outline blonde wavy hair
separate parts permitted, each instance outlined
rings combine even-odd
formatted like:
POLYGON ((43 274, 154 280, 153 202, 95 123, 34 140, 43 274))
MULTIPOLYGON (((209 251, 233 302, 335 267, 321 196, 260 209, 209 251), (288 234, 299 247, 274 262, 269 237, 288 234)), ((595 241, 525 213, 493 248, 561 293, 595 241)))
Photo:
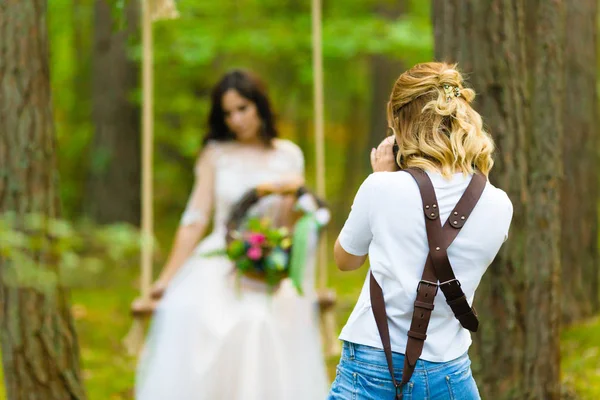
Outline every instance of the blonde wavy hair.
POLYGON ((492 138, 483 128, 481 116, 472 108, 471 103, 475 97, 475 93, 472 89, 464 87, 464 80, 456 65, 437 62, 430 62, 416 65, 399 76, 393 87, 387 107, 388 126, 394 131, 399 149, 397 159, 401 168, 415 167, 427 170, 440 171, 445 178, 457 172, 472 173, 477 169, 487 177, 494 163, 492 157, 495 147, 492 138))

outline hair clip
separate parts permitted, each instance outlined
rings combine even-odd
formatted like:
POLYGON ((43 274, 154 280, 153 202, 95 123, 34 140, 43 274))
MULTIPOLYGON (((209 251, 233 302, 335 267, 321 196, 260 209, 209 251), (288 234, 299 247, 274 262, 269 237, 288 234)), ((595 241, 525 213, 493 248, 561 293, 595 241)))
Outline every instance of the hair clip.
POLYGON ((453 98, 460 97, 460 88, 456 86, 453 86, 448 84, 444 84, 443 87, 444 91, 446 95, 446 100, 449 101, 453 98))

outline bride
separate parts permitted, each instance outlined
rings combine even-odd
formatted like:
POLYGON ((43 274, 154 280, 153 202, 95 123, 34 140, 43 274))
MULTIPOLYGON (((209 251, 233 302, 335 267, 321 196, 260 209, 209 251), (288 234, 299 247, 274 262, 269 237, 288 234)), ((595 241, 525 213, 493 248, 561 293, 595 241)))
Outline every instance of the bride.
MULTIPOLYGON (((259 284, 246 280, 238 288, 232 274, 233 265, 226 257, 202 255, 225 247, 226 221, 232 207, 247 190, 265 183, 282 183, 303 178, 304 164, 302 151, 290 141, 278 139, 268 98, 261 82, 249 72, 234 70, 223 77, 213 90, 208 132, 195 169, 196 182, 176 235, 170 256, 152 290, 153 297, 160 299, 137 371, 135 393, 137 400, 319 400, 325 398, 328 386, 320 340, 314 283, 314 261, 307 266, 303 297, 298 296, 290 283, 284 280, 276 294, 270 294, 259 284), (211 215, 213 228, 211 233, 201 241, 209 225, 211 215)), ((271 213, 282 205, 281 199, 272 199, 267 208, 271 213)))

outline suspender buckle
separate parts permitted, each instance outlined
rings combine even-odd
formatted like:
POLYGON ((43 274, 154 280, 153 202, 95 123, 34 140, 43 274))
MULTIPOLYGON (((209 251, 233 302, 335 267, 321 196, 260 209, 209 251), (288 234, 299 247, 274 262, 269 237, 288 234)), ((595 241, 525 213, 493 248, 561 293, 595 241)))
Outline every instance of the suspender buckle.
POLYGON ((459 286, 457 287, 461 287, 461 284, 459 280, 455 278, 456 279, 453 279, 440 283, 439 286, 442 286, 453 283, 454 281, 459 286))
POLYGON ((401 382, 400 384, 396 383, 395 382, 396 395, 396 399, 402 400, 403 398, 403 386, 404 386, 401 382))
POLYGON ((419 292, 421 284, 425 284, 429 286, 435 286, 436 288, 435 294, 436 296, 439 289, 439 285, 436 283, 425 280, 421 280, 418 284, 417 289, 417 293, 419 292))

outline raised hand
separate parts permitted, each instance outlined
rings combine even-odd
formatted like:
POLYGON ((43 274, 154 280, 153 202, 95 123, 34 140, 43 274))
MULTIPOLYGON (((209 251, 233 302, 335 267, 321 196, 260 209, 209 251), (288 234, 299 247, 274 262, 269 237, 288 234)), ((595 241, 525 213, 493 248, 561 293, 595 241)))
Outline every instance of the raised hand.
POLYGON ((373 169, 373 172, 381 172, 386 171, 391 172, 399 170, 399 168, 396 162, 393 152, 394 137, 390 136, 385 138, 379 145, 376 149, 372 149, 370 155, 371 165, 373 169))

